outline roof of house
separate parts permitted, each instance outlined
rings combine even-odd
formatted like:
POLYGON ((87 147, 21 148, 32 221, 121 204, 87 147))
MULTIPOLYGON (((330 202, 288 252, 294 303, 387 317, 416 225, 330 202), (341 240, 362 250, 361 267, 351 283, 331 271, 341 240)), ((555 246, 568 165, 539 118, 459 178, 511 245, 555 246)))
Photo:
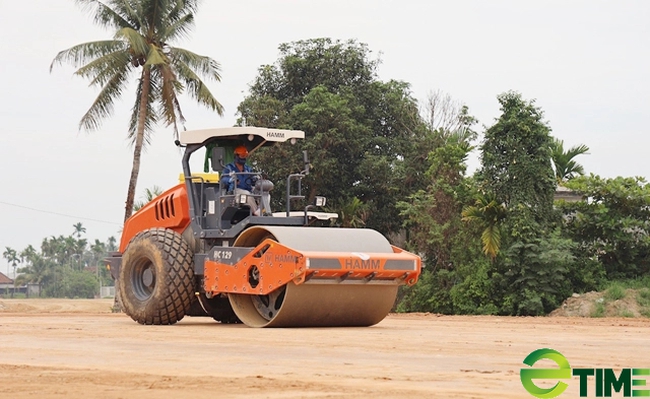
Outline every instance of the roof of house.
POLYGON ((0 272, 0 284, 9 284, 13 283, 13 280, 8 277, 4 274, 0 272))

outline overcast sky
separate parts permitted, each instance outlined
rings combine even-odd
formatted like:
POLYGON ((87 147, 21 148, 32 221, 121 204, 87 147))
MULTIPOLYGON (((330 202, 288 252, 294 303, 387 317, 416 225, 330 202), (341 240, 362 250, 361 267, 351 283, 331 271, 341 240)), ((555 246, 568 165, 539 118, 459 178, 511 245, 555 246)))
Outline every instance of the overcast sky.
MULTIPOLYGON (((277 59, 279 43, 321 37, 364 42, 382 62, 378 72, 381 80, 395 79, 410 82, 414 97, 423 102, 429 92, 440 89, 466 104, 482 125, 491 125, 500 114, 496 95, 509 90, 519 91, 525 99, 535 99, 544 112, 555 136, 565 141, 565 145, 587 144, 591 153, 576 159, 589 171, 604 177, 627 176, 650 177, 648 121, 650 114, 650 0, 551 0, 447 0, 247 0, 229 1, 205 0, 197 16, 195 29, 189 39, 173 44, 216 59, 222 66, 222 81, 209 87, 226 108, 222 118, 185 100, 186 129, 233 126, 237 106, 243 98, 260 65, 273 63, 277 59)), ((49 66, 57 52, 83 42, 107 39, 113 34, 93 25, 89 16, 76 7, 73 0, 0 0, 0 69, 2 73, 0 155, 0 251, 8 246, 20 251, 30 244, 38 249, 44 237, 72 234, 74 223, 83 222, 89 241, 119 236, 133 153, 125 138, 134 92, 126 92, 114 115, 97 133, 78 133, 78 122, 98 93, 82 79, 74 76, 72 66, 57 67, 50 75, 49 66)), ((154 184, 166 188, 178 183, 181 155, 173 143, 172 130, 160 127, 152 145, 143 156, 136 198, 154 184)), ((6 271, 4 259, 0 271, 6 271)))

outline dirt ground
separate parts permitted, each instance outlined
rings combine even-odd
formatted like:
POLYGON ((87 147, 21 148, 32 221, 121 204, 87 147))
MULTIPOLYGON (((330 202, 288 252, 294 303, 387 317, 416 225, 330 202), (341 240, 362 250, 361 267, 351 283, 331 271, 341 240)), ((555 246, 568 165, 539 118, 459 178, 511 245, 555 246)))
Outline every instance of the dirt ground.
MULTIPOLYGON (((174 326, 140 326, 125 315, 109 313, 113 300, 22 300, 0 299, 0 398, 109 398, 180 398, 503 398, 532 398, 522 387, 519 377, 522 360, 533 350, 550 346, 565 355, 572 367, 650 368, 648 352, 650 319, 554 317, 534 318, 443 316, 425 314, 391 315, 377 326, 366 328, 254 329, 240 325, 221 325, 207 318, 186 318, 174 326)), ((578 397, 579 383, 575 379, 561 397, 578 397)))

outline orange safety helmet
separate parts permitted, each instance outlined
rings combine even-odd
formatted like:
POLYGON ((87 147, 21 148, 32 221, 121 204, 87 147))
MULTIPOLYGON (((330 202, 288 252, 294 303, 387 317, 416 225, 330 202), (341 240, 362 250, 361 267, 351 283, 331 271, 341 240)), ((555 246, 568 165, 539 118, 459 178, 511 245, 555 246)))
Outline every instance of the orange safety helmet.
POLYGON ((234 154, 240 157, 241 158, 247 158, 249 153, 246 147, 242 145, 240 145, 234 149, 234 154))

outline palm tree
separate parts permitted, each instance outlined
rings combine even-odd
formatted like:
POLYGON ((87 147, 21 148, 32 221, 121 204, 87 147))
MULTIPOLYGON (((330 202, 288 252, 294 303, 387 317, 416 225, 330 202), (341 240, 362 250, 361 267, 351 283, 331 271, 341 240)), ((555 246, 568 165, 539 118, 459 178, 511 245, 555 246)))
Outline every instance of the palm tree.
POLYGON ((572 147, 565 152, 563 146, 563 141, 556 138, 554 138, 551 147, 552 155, 551 155, 554 166, 555 167, 556 177, 559 183, 564 181, 569 180, 577 175, 584 175, 584 170, 582 166, 574 161, 574 158, 579 155, 588 153, 589 149, 586 145, 580 145, 572 147))
POLYGON ((35 253, 29 256, 28 266, 24 267, 19 270, 22 274, 18 278, 20 282, 24 284, 31 283, 37 284, 39 288, 39 297, 42 295, 43 285, 47 279, 52 277, 55 265, 53 261, 40 255, 40 254, 35 253))
POLYGON ((178 138, 178 122, 185 123, 178 96, 186 90, 194 100, 222 116, 223 108, 206 86, 201 77, 220 82, 220 65, 212 59, 181 48, 170 46, 172 42, 185 36, 193 26, 199 0, 82 0, 75 1, 91 12, 95 23, 115 31, 113 39, 83 43, 58 53, 52 63, 50 70, 57 64, 68 62, 78 68, 74 74, 90 80, 90 84, 101 88, 99 95, 80 121, 80 129, 90 131, 99 129, 101 121, 112 114, 114 102, 127 89, 132 71, 138 73, 136 96, 129 124, 128 136, 134 146, 133 161, 125 208, 125 221, 131 217, 143 146, 150 143, 155 125, 159 121, 172 128, 178 138))
POLYGON ((484 253, 494 259, 499 252, 501 240, 500 222, 506 217, 506 209, 504 205, 498 202, 493 194, 479 194, 475 201, 475 205, 467 207, 462 211, 462 220, 470 223, 474 223, 480 226, 483 230, 481 237, 484 253))
POLYGON ((117 248, 116 239, 114 236, 110 236, 107 240, 107 243, 106 248, 107 252, 113 252, 117 251, 117 248))
POLYGON ((37 254, 37 253, 34 247, 30 244, 23 250, 20 254, 21 259, 24 260, 31 261, 37 254))
POLYGON ((14 270, 14 274, 13 278, 14 284, 13 290, 11 296, 13 298, 16 288, 16 270, 17 266, 20 262, 20 258, 18 257, 18 253, 13 249, 9 247, 5 247, 5 251, 3 252, 3 256, 14 270))
POLYGON ((81 222, 79 222, 73 225, 73 226, 75 230, 72 234, 77 236, 77 238, 80 238, 82 233, 86 233, 86 228, 84 227, 83 226, 81 222))

